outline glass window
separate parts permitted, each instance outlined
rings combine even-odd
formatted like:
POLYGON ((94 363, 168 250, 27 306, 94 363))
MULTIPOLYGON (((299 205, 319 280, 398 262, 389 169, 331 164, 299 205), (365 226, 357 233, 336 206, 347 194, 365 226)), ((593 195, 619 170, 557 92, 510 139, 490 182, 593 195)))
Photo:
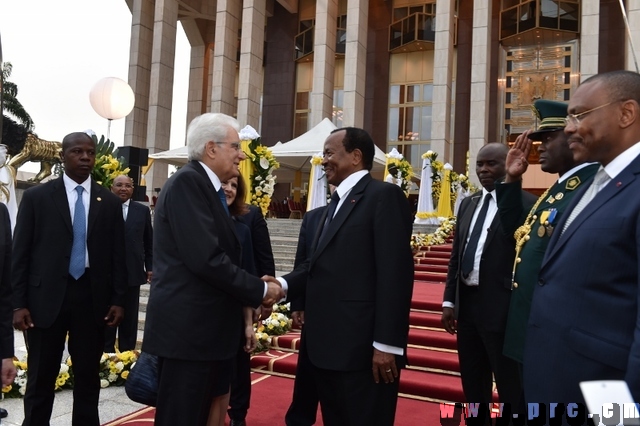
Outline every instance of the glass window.
POLYGON ((396 108, 390 108, 389 115, 389 125, 388 140, 395 142, 402 140, 402 134, 403 130, 401 129, 400 122, 400 108, 394 107, 396 108))
POLYGON ((406 88, 406 92, 407 94, 406 99, 406 103, 420 102, 420 86, 416 85, 407 85, 406 88))
POLYGON ((424 85, 423 86, 423 99, 422 97, 423 102, 432 102, 433 96, 433 85, 431 84, 426 84, 424 85))
POLYGON ((389 103, 393 105, 401 104, 400 103, 400 93, 402 86, 396 85, 392 85, 390 88, 390 94, 389 103))
POLYGON ((431 140, 432 116, 432 106, 423 106, 422 108, 421 127, 419 140, 431 140))
POLYGON ((296 95, 296 110, 305 110, 309 108, 309 92, 298 92, 296 95))
POLYGON ((305 133, 308 129, 308 120, 309 112, 296 112, 295 116, 294 131, 294 138, 300 136, 305 133))

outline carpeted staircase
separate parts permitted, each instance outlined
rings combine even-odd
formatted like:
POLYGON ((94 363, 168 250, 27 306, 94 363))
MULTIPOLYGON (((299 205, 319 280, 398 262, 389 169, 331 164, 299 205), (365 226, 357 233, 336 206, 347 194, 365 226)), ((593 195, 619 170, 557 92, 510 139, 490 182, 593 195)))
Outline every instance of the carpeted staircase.
MULTIPOLYGON (((456 402, 464 400, 459 374, 458 359, 456 349, 456 339, 444 331, 440 323, 442 298, 451 245, 447 244, 439 246, 431 246, 416 254, 414 290, 410 316, 409 344, 407 352, 409 367, 401 373, 400 392, 403 396, 422 400, 456 402)), ((282 336, 274 337, 272 343, 274 348, 268 352, 252 357, 252 365, 255 371, 294 378, 295 373, 300 334, 300 330, 293 330, 282 336)))

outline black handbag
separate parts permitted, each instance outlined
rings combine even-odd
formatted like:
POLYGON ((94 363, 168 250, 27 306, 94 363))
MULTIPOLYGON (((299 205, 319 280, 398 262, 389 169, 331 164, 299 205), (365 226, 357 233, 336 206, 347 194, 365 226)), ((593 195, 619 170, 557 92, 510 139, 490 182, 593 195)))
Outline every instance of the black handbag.
POLYGON ((139 403, 151 406, 156 406, 158 387, 158 357, 144 352, 141 352, 137 361, 130 371, 125 384, 125 391, 128 397, 132 400, 139 403))

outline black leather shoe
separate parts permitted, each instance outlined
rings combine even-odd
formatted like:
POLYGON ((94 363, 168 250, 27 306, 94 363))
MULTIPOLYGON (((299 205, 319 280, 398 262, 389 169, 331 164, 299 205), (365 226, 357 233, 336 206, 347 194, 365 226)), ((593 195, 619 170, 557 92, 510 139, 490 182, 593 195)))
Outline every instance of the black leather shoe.
POLYGON ((2 408, 0 408, 0 418, 6 418, 8 415, 8 413, 6 409, 2 408))
POLYGON ((231 419, 229 426, 246 426, 246 424, 245 420, 237 420, 231 419))

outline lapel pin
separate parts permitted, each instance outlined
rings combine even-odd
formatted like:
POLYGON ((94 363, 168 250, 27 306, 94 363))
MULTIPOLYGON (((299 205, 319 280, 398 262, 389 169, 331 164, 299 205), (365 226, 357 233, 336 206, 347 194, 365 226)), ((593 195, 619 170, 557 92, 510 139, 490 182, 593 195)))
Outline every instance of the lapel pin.
POLYGON ((101 197, 97 197, 96 199, 98 202, 102 200, 102 198, 101 197))
POLYGON ((351 199, 351 203, 355 203, 356 202, 355 199, 351 199))
POLYGON ((617 188, 618 187, 621 187, 622 183, 622 181, 621 183, 620 181, 616 183, 617 188))

